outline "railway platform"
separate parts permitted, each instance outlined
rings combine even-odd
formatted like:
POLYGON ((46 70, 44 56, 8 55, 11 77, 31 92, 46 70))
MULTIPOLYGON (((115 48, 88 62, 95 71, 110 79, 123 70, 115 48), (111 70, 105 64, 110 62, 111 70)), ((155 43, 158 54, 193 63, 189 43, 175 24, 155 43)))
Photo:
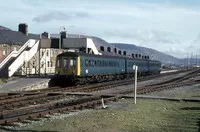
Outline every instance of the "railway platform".
POLYGON ((30 77, 13 77, 8 79, 6 83, 0 85, 0 92, 7 92, 16 91, 20 91, 33 88, 34 86, 34 90, 35 89, 39 88, 37 89, 48 87, 48 84, 49 80, 53 77, 51 76, 35 76, 30 77))

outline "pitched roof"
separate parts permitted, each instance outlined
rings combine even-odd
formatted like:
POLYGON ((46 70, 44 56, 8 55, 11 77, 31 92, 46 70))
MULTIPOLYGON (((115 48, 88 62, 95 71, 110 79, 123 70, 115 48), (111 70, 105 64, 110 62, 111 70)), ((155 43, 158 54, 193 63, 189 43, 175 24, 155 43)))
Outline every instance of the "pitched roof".
POLYGON ((12 30, 3 26, 0 26, 0 30, 12 30))
POLYGON ((25 43, 27 40, 28 42, 29 37, 20 32, 9 30, 0 30, 0 44, 4 43, 7 44, 17 44, 21 45, 25 43))
MULTIPOLYGON (((17 44, 22 45, 30 39, 40 39, 40 35, 38 34, 33 34, 29 33, 28 36, 20 32, 11 30, 5 27, 1 26, 0 27, 0 44, 17 44)), ((42 38, 47 38, 43 36, 42 36, 42 38)))

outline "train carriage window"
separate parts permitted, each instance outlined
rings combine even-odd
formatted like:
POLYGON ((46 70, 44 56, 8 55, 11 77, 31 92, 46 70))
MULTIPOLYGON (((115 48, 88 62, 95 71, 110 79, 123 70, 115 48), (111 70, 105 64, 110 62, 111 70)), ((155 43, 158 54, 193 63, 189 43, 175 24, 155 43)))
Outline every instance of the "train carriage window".
POLYGON ((94 60, 91 60, 91 67, 95 66, 94 65, 94 60))
POLYGON ((112 65, 112 61, 110 61, 109 66, 112 67, 114 67, 112 65))
POLYGON ((89 65, 89 63, 87 59, 86 58, 85 63, 86 67, 90 66, 89 65))
POLYGON ((95 67, 95 60, 93 60, 93 67, 95 67))
POLYGON ((88 61, 88 66, 91 67, 91 60, 88 61))
POLYGON ((97 62, 96 66, 99 67, 100 65, 100 61, 98 59, 97 62))
POLYGON ((95 59, 94 64, 95 68, 97 65, 97 61, 95 59))
POLYGON ((113 65, 115 68, 116 66, 116 62, 114 60, 113 65))

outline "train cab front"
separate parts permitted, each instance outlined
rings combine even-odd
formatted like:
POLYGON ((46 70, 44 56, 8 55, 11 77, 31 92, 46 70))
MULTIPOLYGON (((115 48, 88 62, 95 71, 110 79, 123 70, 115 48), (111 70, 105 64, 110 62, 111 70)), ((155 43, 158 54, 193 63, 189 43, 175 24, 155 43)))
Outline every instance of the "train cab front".
POLYGON ((80 61, 79 57, 57 57, 56 68, 55 70, 56 74, 57 81, 56 81, 60 86, 64 86, 71 85, 75 83, 78 75, 80 75, 80 69, 79 71, 80 67, 80 61))

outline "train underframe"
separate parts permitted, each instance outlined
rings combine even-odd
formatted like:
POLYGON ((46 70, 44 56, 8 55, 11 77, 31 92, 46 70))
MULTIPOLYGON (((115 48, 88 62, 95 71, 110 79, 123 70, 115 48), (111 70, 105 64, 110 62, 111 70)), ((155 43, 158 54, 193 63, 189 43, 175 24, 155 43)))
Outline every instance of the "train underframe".
MULTIPOLYGON (((123 74, 117 74, 101 75, 94 75, 82 77, 77 76, 73 75, 68 76, 66 75, 55 75, 55 77, 50 80, 49 85, 50 87, 57 86, 63 87, 75 85, 80 85, 92 83, 106 82, 107 81, 118 80, 132 78, 134 77, 134 73, 125 73, 123 74)), ((143 73, 138 73, 138 76, 143 76, 155 74, 160 74, 158 73, 152 73, 147 72, 143 73)))

